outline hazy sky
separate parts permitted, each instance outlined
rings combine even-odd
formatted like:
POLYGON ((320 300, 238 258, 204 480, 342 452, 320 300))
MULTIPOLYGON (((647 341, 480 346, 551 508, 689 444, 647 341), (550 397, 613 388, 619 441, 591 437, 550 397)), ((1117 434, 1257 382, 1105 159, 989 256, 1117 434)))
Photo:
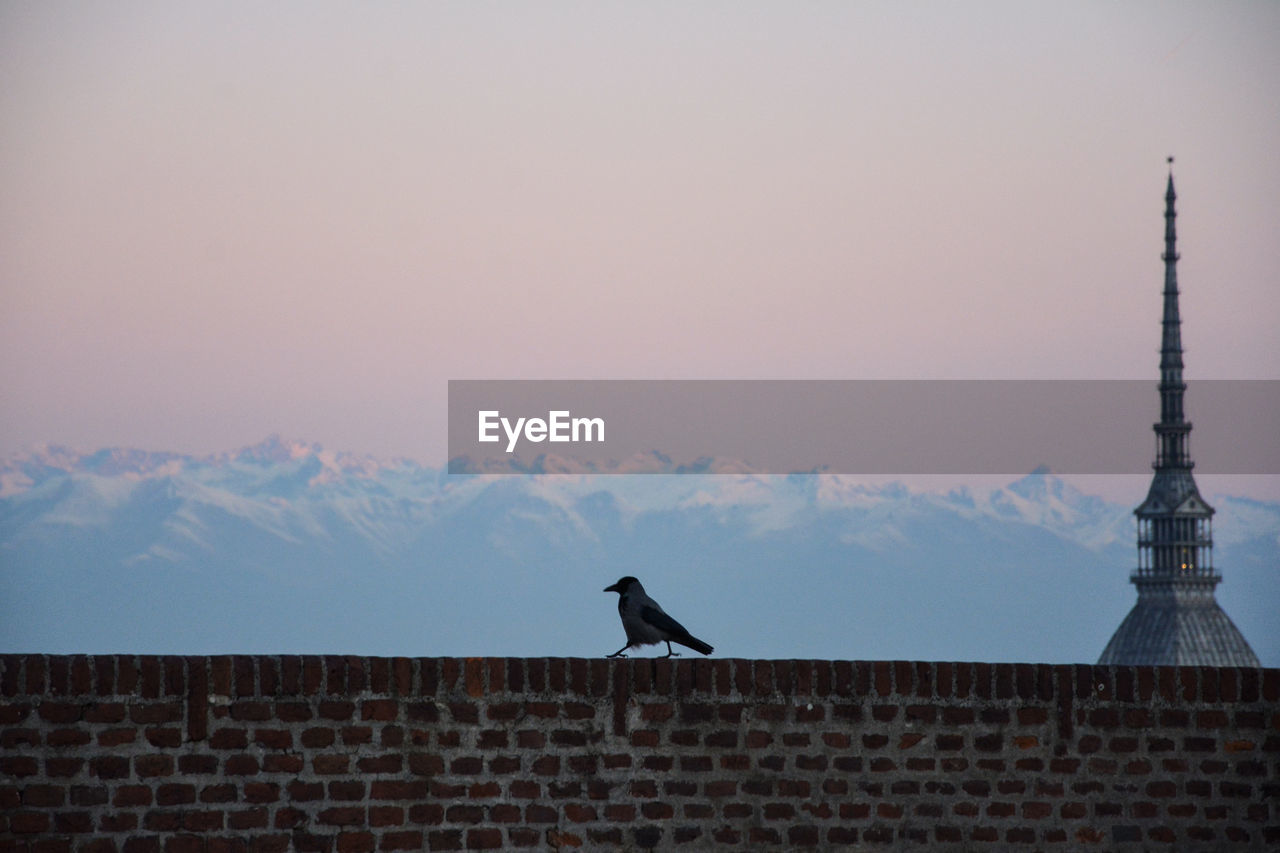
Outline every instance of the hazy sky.
POLYGON ((1143 378, 1157 375, 1165 155, 1176 154, 1184 341, 1190 378, 1280 378, 1280 3, 658 3, 6 2, 0 6, 0 453, 46 442, 204 452, 239 447, 275 431, 342 449, 442 462, 448 378, 1143 378))

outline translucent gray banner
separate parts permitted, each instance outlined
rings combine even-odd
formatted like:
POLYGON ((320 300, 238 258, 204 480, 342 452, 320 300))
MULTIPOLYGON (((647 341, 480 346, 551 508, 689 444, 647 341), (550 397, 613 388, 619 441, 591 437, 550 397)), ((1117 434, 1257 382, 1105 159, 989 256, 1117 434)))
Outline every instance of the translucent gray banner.
MULTIPOLYGON (((1132 474, 1150 472, 1156 449, 1152 425, 1161 412, 1156 382, 1139 380, 453 380, 448 387, 450 473, 769 473, 821 472, 847 474, 1023 474, 1044 466, 1062 474, 1132 474)), ((1189 445, 1196 472, 1216 474, 1280 474, 1280 380, 1201 380, 1188 382, 1184 409, 1194 426, 1189 445)))

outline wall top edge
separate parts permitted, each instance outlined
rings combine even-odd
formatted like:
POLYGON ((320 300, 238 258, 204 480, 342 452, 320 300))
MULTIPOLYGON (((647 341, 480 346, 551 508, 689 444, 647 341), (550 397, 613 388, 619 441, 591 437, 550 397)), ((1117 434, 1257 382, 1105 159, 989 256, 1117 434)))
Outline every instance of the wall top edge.
POLYGON ((21 696, 88 697, 138 696, 144 698, 184 697, 269 698, 320 696, 461 699, 511 695, 554 694, 619 701, 648 694, 708 698, 718 701, 770 701, 768 697, 877 698, 899 700, 1079 702, 1097 700, 1124 702, 1280 702, 1280 669, 1224 667, 795 659, 483 657, 376 657, 345 655, 78 655, 0 654, 0 700, 21 696))

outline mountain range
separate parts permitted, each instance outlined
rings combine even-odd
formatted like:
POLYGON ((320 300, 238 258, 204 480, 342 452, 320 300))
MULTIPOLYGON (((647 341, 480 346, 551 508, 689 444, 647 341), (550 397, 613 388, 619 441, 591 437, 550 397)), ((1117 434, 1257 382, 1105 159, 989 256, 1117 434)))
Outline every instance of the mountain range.
MULTIPOLYGON (((459 475, 406 460, 382 460, 274 437, 250 448, 204 456, 113 448, 88 453, 47 446, 0 461, 0 651, 182 653, 296 652, 407 655, 600 655, 622 644, 614 597, 600 591, 622 575, 637 575, 669 612, 727 656, 1092 662, 1135 599, 1127 577, 1137 558, 1132 508, 1084 493, 1044 470, 999 486, 928 490, 823 474, 759 475, 731 465, 706 465, 723 473, 459 475)), ((1215 494, 1215 564, 1225 576, 1218 598, 1266 665, 1280 665, 1280 504, 1215 494)), ((663 470, 664 458, 655 454, 644 470, 663 470)))

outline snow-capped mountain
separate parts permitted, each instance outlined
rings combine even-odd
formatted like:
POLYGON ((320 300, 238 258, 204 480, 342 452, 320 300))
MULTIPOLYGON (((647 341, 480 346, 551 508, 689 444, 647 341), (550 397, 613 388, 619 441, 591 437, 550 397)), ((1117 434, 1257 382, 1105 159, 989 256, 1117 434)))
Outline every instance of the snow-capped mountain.
MULTIPOLYGON (((833 475, 651 474, 454 475, 405 460, 384 461, 274 437, 258 445, 208 457, 113 448, 87 453, 49 446, 0 462, 0 650, 177 652, 289 651, 400 654, 599 654, 617 646, 616 612, 601 588, 623 574, 637 574, 668 609, 733 657, 960 658, 1091 662, 1132 604, 1135 594, 1126 580, 1135 556, 1133 508, 1090 496, 1042 470, 1004 486, 927 491, 833 475)), ((1216 563, 1227 577, 1218 597, 1266 663, 1280 663, 1280 638, 1272 616, 1280 607, 1280 504, 1216 496, 1216 563)), ((655 453, 643 470, 660 470, 671 463, 655 453)))

